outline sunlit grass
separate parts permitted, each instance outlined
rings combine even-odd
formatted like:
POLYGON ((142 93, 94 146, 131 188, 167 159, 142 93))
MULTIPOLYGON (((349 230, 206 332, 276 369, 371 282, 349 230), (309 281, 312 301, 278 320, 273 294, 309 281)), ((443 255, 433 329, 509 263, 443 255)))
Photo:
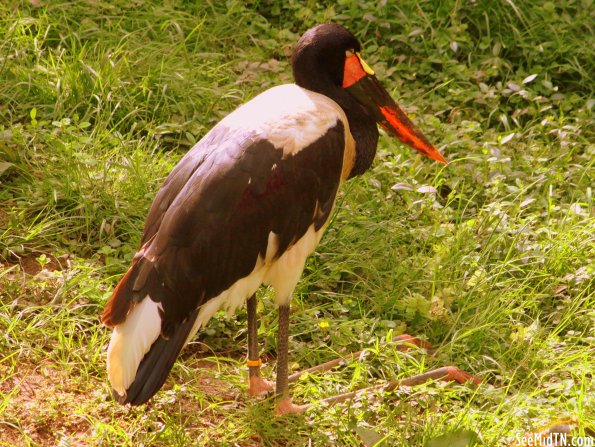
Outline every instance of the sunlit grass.
MULTIPOLYGON (((519 436, 557 420, 576 421, 576 434, 595 436, 594 346, 595 342, 595 258, 593 109, 593 36, 586 2, 367 2, 307 5, 302 2, 99 2, 75 1, 68 4, 38 1, 0 6, 0 336, 0 445, 126 445, 359 446, 372 431, 388 445, 418 446, 447 432, 476 431, 484 445, 506 445, 519 436), (246 391, 244 310, 235 319, 215 318, 182 355, 164 389, 146 407, 122 408, 111 400, 105 372, 105 347, 110 333, 98 323, 101 309, 137 248, 147 208, 164 178, 183 154, 221 117, 263 89, 290 80, 288 52, 300 33, 313 24, 332 19, 345 24, 363 40, 365 56, 394 95, 450 159, 446 168, 415 156, 385 136, 371 172, 344 185, 333 220, 317 252, 311 257, 293 303, 290 350, 293 370, 299 370, 366 347, 368 353, 362 360, 324 374, 305 376, 292 387, 297 400, 315 405, 304 417, 272 418, 273 400, 250 400, 246 391), (328 408, 316 403, 325 397, 422 372, 445 365, 456 365, 485 381, 479 388, 443 383, 431 383, 328 408), (405 331, 433 343, 434 353, 416 349, 402 353, 386 341, 405 331)), ((269 290, 261 291, 259 309, 263 319, 259 330, 267 376, 274 377, 276 314, 269 290)))

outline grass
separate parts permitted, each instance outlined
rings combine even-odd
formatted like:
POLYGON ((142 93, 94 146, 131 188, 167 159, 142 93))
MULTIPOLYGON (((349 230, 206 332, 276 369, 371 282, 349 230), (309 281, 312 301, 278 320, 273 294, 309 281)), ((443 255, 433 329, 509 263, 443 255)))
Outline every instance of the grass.
MULTIPOLYGON (((463 443, 466 429, 479 435, 480 445, 515 445, 516 437, 563 420, 578 435, 595 437, 594 347, 595 343, 595 257, 593 107, 593 6, 591 0, 547 2, 492 1, 320 2, 277 1, 233 2, 94 2, 76 0, 68 4, 39 0, 0 6, 0 334, 0 446, 85 445, 270 445, 446 445, 440 436, 449 433, 463 443), (293 369, 301 369, 350 351, 369 348, 366 358, 329 373, 304 377, 293 387, 296 400, 314 402, 334 394, 452 364, 480 377, 485 382, 477 389, 445 383, 432 383, 379 396, 367 396, 330 408, 317 405, 303 417, 271 418, 272 400, 249 400, 246 390, 246 317, 241 311, 235 319, 216 318, 183 353, 164 388, 146 407, 120 408, 110 399, 105 370, 105 348, 110 332, 99 324, 100 311, 136 250, 147 209, 163 179, 179 159, 219 118, 264 89, 291 80, 288 55, 300 32, 327 19, 343 23, 363 40, 365 58, 451 163, 445 167, 423 160, 384 136, 372 171, 344 186, 333 221, 315 255, 311 257, 294 299, 290 346, 293 369), (385 342, 407 330, 434 344, 434 356, 417 349, 402 354, 385 342)), ((259 307, 267 375, 274 375, 276 315, 268 290, 263 290, 259 307)))

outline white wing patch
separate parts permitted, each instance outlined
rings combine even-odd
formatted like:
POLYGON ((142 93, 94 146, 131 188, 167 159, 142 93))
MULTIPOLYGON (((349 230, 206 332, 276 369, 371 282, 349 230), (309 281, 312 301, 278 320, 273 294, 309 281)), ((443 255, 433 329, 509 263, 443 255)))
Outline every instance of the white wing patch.
POLYGON ((328 97, 302 88, 294 84, 286 84, 269 89, 237 109, 222 120, 220 124, 237 129, 245 129, 251 133, 256 129, 258 133, 269 141, 277 148, 283 150, 284 157, 296 154, 302 149, 310 145, 324 134, 340 120, 343 124, 345 129, 349 129, 347 119, 341 107, 328 97))

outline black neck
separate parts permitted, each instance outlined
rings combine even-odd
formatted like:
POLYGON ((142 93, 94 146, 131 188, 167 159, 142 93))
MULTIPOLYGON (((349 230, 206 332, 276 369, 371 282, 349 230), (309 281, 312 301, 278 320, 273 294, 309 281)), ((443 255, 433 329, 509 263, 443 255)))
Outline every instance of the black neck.
POLYGON ((355 163, 350 173, 349 178, 362 174, 368 170, 372 163, 376 153, 379 136, 377 125, 374 119, 368 113, 366 109, 362 106, 343 88, 338 88, 338 93, 336 97, 328 96, 338 103, 344 111, 347 117, 349 124, 351 133, 356 143, 356 158, 355 163))
POLYGON ((333 80, 331 75, 323 67, 319 67, 317 61, 302 53, 300 60, 293 60, 294 77, 298 86, 324 95, 335 101, 343 110, 347 117, 351 133, 356 143, 356 158, 355 163, 348 178, 363 174, 372 164, 376 151, 379 135, 377 126, 375 121, 361 105, 344 89, 337 84, 337 80, 333 80), (303 67, 311 68, 304 73, 303 67))

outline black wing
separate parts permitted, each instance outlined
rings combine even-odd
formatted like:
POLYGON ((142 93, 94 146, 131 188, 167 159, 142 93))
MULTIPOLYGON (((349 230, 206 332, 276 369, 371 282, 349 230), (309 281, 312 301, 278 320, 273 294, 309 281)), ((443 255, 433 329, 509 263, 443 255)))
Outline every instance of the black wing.
POLYGON ((167 338, 174 334, 177 327, 202 304, 218 295, 254 269, 258 256, 265 256, 270 231, 278 236, 277 257, 303 236, 312 224, 318 229, 328 220, 341 178, 345 140, 343 124, 339 121, 315 142, 292 155, 283 157, 283 151, 256 134, 248 134, 217 126, 183 158, 172 172, 155 198, 146 223, 141 247, 129 271, 117 287, 104 312, 103 321, 112 327, 124 321, 133 304, 149 296, 163 306, 162 335, 167 338))

